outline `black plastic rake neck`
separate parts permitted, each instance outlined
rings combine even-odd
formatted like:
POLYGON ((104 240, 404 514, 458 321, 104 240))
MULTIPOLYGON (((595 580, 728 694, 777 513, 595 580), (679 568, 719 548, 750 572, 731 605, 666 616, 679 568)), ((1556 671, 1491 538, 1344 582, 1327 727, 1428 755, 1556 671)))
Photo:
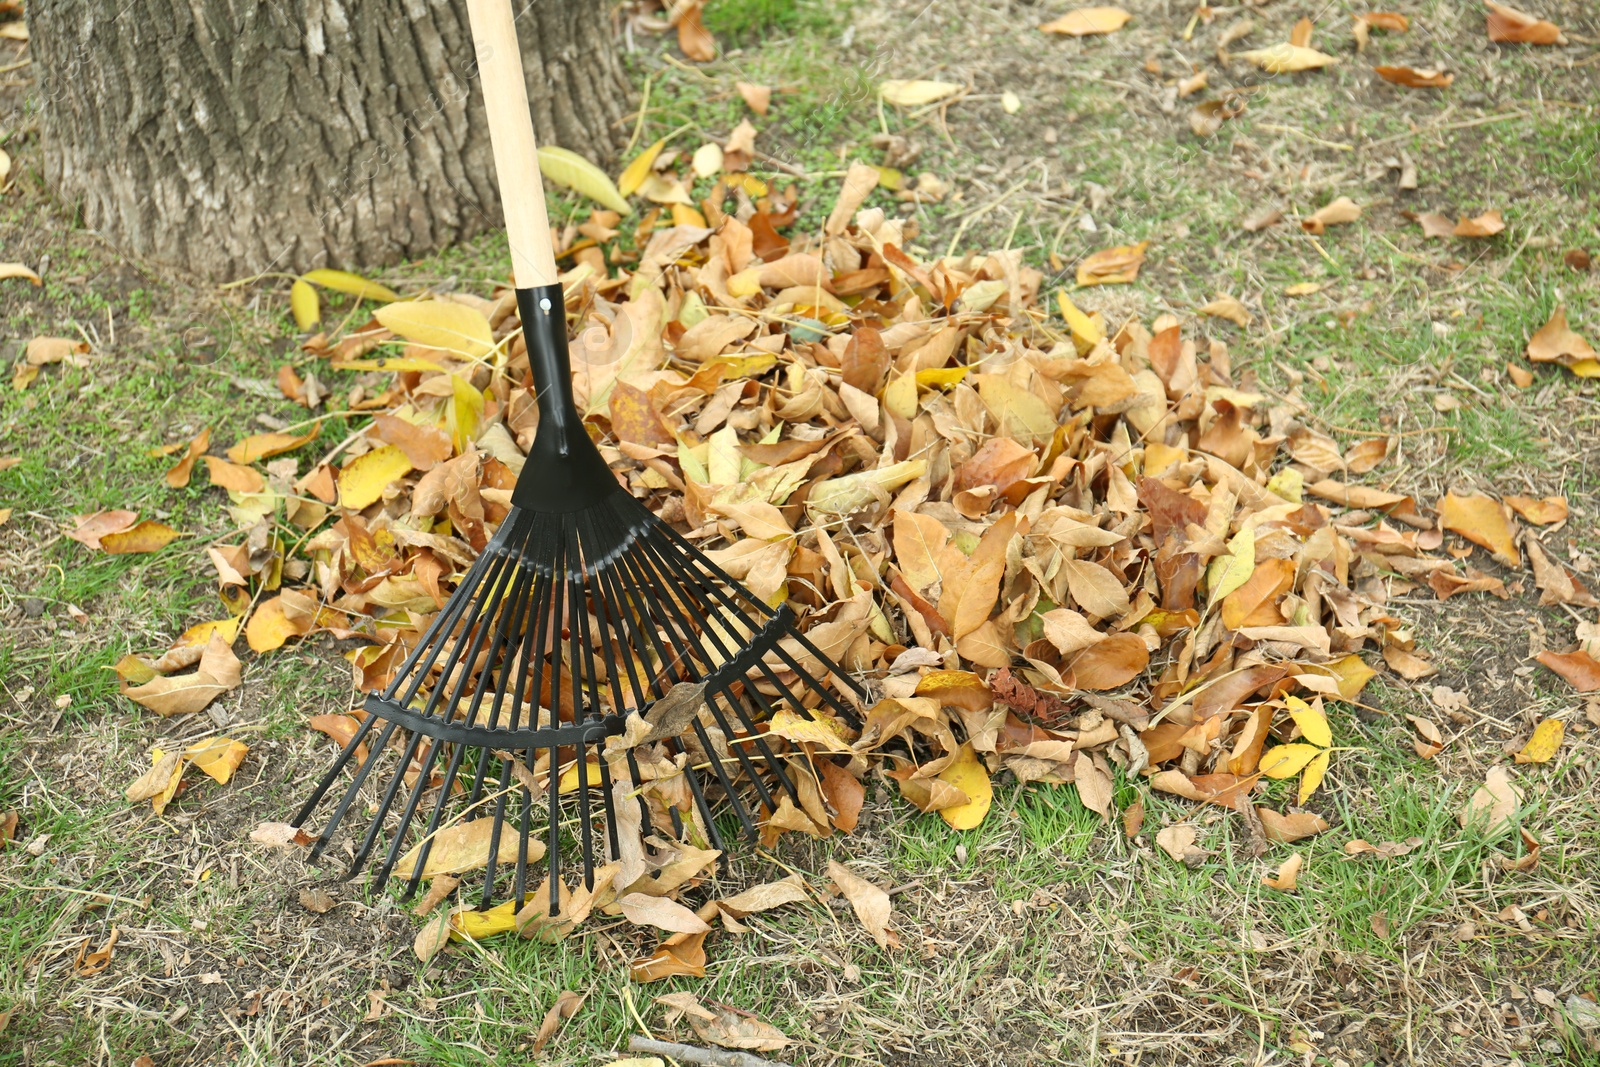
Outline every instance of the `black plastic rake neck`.
POLYGON ((536 436, 513 494, 513 505, 535 512, 551 514, 575 511, 593 506, 621 488, 586 431, 574 400, 562 286, 557 284, 517 290, 516 296, 540 414, 536 436))

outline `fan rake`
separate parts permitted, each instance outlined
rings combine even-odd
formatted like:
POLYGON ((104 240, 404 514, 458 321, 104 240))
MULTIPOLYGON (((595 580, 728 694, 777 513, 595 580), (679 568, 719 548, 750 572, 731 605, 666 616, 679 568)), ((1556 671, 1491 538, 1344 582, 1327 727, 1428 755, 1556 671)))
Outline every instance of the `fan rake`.
POLYGON ((510 867, 512 899, 525 900, 531 870, 542 864, 549 881, 551 915, 560 909, 562 855, 581 854, 584 884, 592 890, 597 854, 616 859, 631 839, 665 831, 725 848, 714 814, 724 800, 748 837, 788 798, 801 805, 805 752, 766 729, 781 711, 806 719, 836 715, 855 726, 860 722, 824 679, 864 699, 867 693, 798 630, 792 610, 763 603, 619 485, 585 430, 573 399, 563 290, 556 278, 514 25, 508 0, 469 0, 510 240, 519 310, 540 412, 535 439, 503 522, 383 692, 367 696, 363 721, 293 820, 297 828, 309 820, 348 770, 351 774, 311 853, 318 860, 370 785, 377 803, 351 857, 347 878, 372 863, 375 892, 398 875, 409 898, 428 874, 453 867, 429 859, 442 833, 470 828, 478 867, 487 856, 479 907, 490 906, 499 877, 510 867))

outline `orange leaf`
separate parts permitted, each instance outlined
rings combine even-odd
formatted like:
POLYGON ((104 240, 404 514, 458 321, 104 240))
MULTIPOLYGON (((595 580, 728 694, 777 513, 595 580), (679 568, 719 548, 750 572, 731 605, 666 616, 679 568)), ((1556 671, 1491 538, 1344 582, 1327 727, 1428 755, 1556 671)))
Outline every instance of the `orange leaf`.
POLYGON ((321 423, 316 423, 304 436, 276 432, 252 435, 244 438, 228 449, 227 456, 233 462, 242 464, 295 450, 312 441, 320 434, 321 423))
POLYGON ((1486 27, 1490 40, 1495 42, 1546 45, 1564 43, 1565 39, 1560 29, 1554 24, 1492 0, 1487 0, 1488 12, 1486 27))
POLYGON ((1600 664, 1586 652, 1580 649, 1569 653, 1540 652, 1536 658, 1541 663, 1559 675, 1581 693, 1600 691, 1600 664))
POLYGON ((1082 261, 1077 268, 1077 285, 1084 286, 1131 283, 1136 279, 1150 241, 1142 241, 1135 245, 1106 248, 1092 254, 1082 261))
POLYGON ((1038 26, 1044 32, 1077 37, 1108 34, 1120 29, 1133 16, 1118 7, 1088 7, 1070 11, 1056 19, 1038 26))
POLYGON ((1448 88, 1453 81, 1454 75, 1436 70, 1419 70, 1402 66, 1375 66, 1374 71, 1385 80, 1392 83, 1415 88, 1448 88))
POLYGON ((1513 526, 1502 504, 1487 496, 1478 495, 1459 497, 1452 492, 1439 502, 1440 524, 1444 529, 1457 533, 1474 543, 1490 550, 1496 560, 1511 568, 1521 565, 1521 554, 1516 544, 1513 526))
POLYGON ((145 520, 130 529, 106 534, 100 538, 100 547, 109 554, 143 554, 157 551, 181 535, 178 531, 165 524, 151 520, 145 520))
POLYGON ((1530 338, 1526 350, 1527 357, 1534 362, 1555 362, 1567 367, 1581 377, 1600 377, 1600 354, 1581 336, 1568 327, 1564 306, 1558 305, 1547 323, 1530 338))
POLYGON ((1537 525, 1549 525, 1565 520, 1569 513, 1567 498, 1563 496, 1536 498, 1517 496, 1505 497, 1505 503, 1524 519, 1537 525))
POLYGON ((1069 664, 1074 687, 1082 689, 1101 690, 1117 688, 1138 676, 1149 664, 1149 653, 1142 638, 1133 634, 1124 633, 1113 635, 1079 653, 1069 664))

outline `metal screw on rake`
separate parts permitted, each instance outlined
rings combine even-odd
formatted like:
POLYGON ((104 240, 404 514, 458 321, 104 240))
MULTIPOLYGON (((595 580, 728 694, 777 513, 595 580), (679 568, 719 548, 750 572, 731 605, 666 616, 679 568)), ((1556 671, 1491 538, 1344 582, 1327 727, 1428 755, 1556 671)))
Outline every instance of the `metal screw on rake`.
MULTIPOLYGON (((526 898, 531 854, 548 872, 551 915, 559 909, 562 828, 574 810, 585 884, 592 888, 597 853, 618 856, 619 801, 610 760, 592 757, 639 712, 681 757, 693 804, 713 847, 725 847, 713 819, 713 798, 723 795, 748 836, 785 796, 801 803, 793 773, 760 727, 783 706, 804 717, 821 704, 856 725, 857 717, 806 664, 865 698, 866 692, 799 632, 788 606, 770 609, 620 487, 583 427, 572 396, 563 292, 556 275, 511 9, 507 0, 468 0, 512 253, 519 311, 539 404, 538 430, 504 521, 383 693, 368 695, 363 722, 291 823, 303 826, 352 764, 354 769, 311 854, 317 861, 370 781, 379 789, 378 806, 356 848, 347 877, 373 861, 375 891, 394 875, 408 834, 420 819, 422 836, 406 857, 407 898, 419 887, 438 832, 464 819, 490 819, 480 908, 490 905, 506 837, 514 834, 512 898, 526 898), (386 783, 373 773, 388 758, 396 762, 386 783), (536 822, 543 822, 544 856, 537 856, 536 822)), ((624 757, 632 788, 643 780, 633 748, 624 757)), ((653 833, 649 805, 640 796, 641 833, 653 833)), ((675 806, 668 809, 675 836, 685 829, 675 806)))

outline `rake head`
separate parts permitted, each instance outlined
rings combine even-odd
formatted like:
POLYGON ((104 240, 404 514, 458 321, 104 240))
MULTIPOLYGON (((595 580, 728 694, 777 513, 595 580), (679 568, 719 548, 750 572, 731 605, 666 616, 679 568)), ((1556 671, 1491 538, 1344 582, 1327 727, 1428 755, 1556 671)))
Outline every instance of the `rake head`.
POLYGON ((498 876, 511 868, 511 897, 525 900, 530 868, 548 877, 552 915, 558 910, 563 855, 581 855, 584 882, 592 889, 597 854, 612 859, 658 830, 725 848, 713 812, 724 802, 748 836, 787 799, 799 807, 806 783, 794 769, 803 752, 767 729, 776 715, 857 718, 823 680, 830 677, 863 699, 866 692, 799 632, 789 607, 769 608, 619 486, 583 429, 572 401, 561 290, 559 284, 517 293, 541 410, 540 426, 505 520, 388 685, 365 699, 366 718, 292 822, 302 826, 348 771, 353 771, 311 854, 318 860, 366 789, 376 791, 376 807, 351 859, 347 878, 371 862, 375 890, 398 874, 409 898, 425 877, 484 865, 481 907, 490 906, 498 876))

